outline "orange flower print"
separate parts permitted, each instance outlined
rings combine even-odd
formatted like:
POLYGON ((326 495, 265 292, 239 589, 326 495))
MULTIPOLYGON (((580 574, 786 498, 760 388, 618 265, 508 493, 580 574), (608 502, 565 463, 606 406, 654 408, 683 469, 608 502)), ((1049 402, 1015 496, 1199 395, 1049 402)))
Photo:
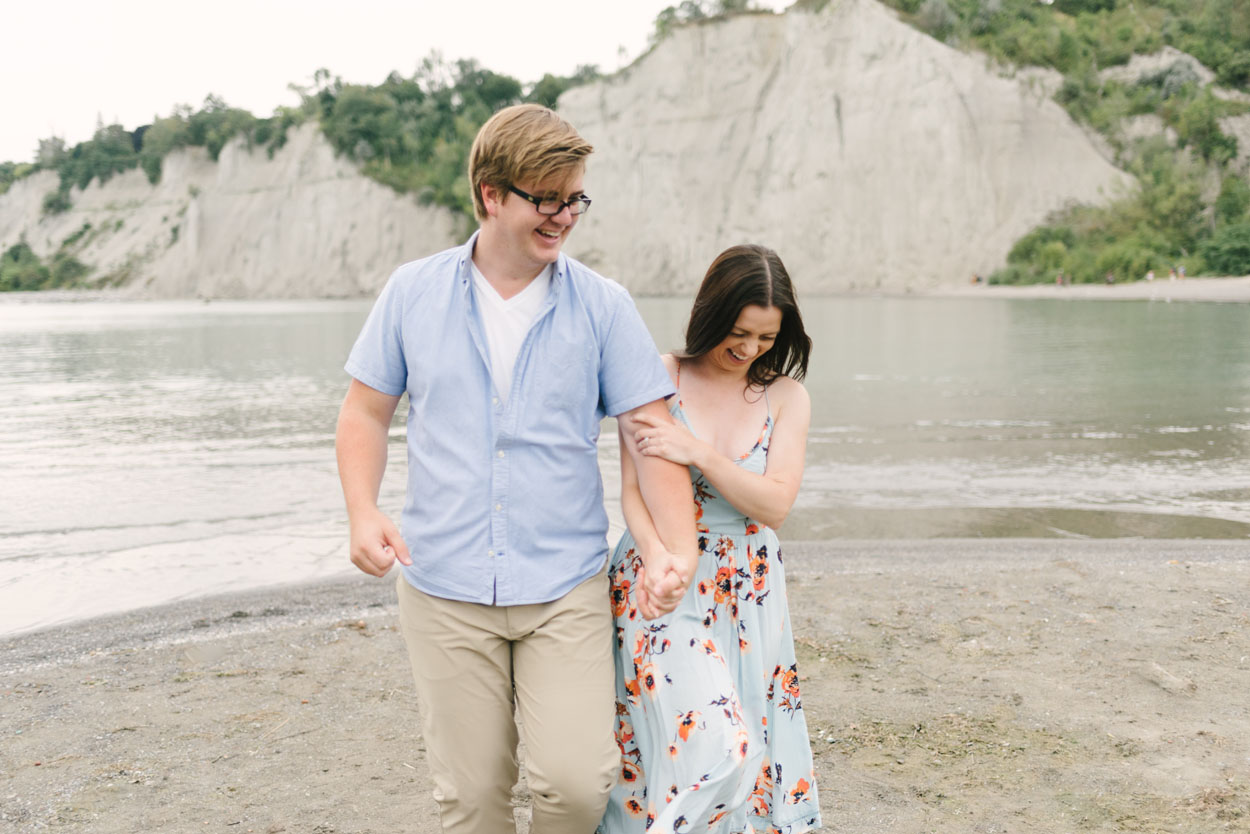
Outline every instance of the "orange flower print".
POLYGON ((648 637, 646 631, 640 629, 635 635, 633 657, 636 661, 646 654, 648 647, 648 637))
POLYGON ((691 733, 696 727, 698 720, 701 716, 700 712, 696 710, 691 710, 680 716, 678 720, 678 734, 682 741, 688 741, 691 733))
POLYGON ((749 799, 750 806, 756 816, 771 816, 771 800, 773 789, 773 780, 771 764, 766 758, 749 799))
POLYGON ((718 650, 714 640, 709 638, 699 642, 693 639, 689 642, 692 647, 697 645, 702 648, 705 653, 709 656, 714 657, 723 661, 718 650))
POLYGON ((626 784, 634 784, 638 783, 641 777, 641 771, 637 765, 628 761, 623 761, 621 769, 621 781, 626 784))
POLYGON ((763 591, 765 585, 768 572, 767 555, 767 546, 762 546, 753 554, 748 551, 750 570, 754 590, 757 592, 763 591))
POLYGON ((634 741, 635 735, 633 727, 628 715, 627 710, 624 705, 617 702, 618 716, 617 725, 615 734, 617 743, 622 751, 634 741))
POLYGON ((796 804, 804 800, 811 789, 811 785, 807 780, 800 778, 796 786, 789 792, 789 796, 787 800, 788 804, 796 804))
POLYGON ((759 526, 754 522, 748 522, 745 529, 745 535, 751 535, 758 534, 759 530, 759 526))
POLYGON ((736 733, 734 745, 732 749, 734 760, 739 762, 744 761, 748 754, 750 745, 748 732, 744 729, 740 728, 736 733))
POLYGON ((627 812, 632 816, 636 818, 643 816, 644 810, 642 804, 637 798, 631 797, 625 801, 624 806, 627 812))
POLYGON ((782 679, 782 689, 789 695, 797 697, 799 695, 798 676, 796 668, 792 667, 786 670, 782 679))
POLYGON ((651 696, 654 697, 664 679, 654 663, 646 663, 639 667, 638 674, 638 680, 641 690, 651 696))
POLYGON ((670 758, 674 759, 678 758, 679 753, 679 749, 675 743, 671 743, 667 749, 668 754, 670 758))
POLYGON ((715 581, 715 588, 714 601, 718 604, 729 601, 733 594, 732 580, 733 576, 733 570, 728 567, 722 567, 718 569, 715 581))
POLYGON ((629 597, 631 585, 630 580, 621 578, 619 582, 615 573, 611 578, 610 595, 611 605, 614 616, 619 617, 624 616, 629 607, 629 597))

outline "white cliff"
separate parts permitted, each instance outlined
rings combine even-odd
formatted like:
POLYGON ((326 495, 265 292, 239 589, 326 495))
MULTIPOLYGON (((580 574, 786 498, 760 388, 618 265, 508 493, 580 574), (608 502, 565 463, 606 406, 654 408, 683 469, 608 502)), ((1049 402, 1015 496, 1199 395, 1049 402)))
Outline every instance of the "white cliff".
POLYGON ((464 233, 450 213, 440 208, 419 206, 411 195, 401 195, 363 176, 351 162, 337 157, 315 124, 292 129, 285 145, 270 158, 264 149, 249 150, 241 139, 227 145, 214 163, 200 147, 177 151, 165 159, 161 180, 154 186, 136 169, 72 192, 70 210, 46 217, 41 210, 43 197, 57 186, 57 175, 47 171, 17 182, 0 199, 0 252, 24 238, 36 253, 45 258, 89 224, 70 251, 94 269, 90 279, 124 284, 131 293, 149 297, 188 297, 273 298, 353 296, 376 293, 395 266, 453 245, 464 233))
POLYGON ((585 183, 596 204, 570 241, 569 251, 640 294, 689 294, 717 252, 736 242, 759 242, 778 250, 801 289, 812 292, 876 289, 898 291, 964 283, 1001 265, 1013 242, 1067 204, 1101 202, 1132 186, 1062 109, 1026 78, 1008 79, 987 68, 984 57, 958 52, 898 21, 892 12, 872 0, 832 0, 820 13, 793 9, 780 16, 751 15, 681 28, 624 73, 565 93, 558 107, 596 147, 585 183))
MULTIPOLYGON (((751 14, 682 27, 620 74, 565 93, 558 107, 596 146, 585 181, 595 205, 570 239, 568 251, 640 294, 690 294, 715 254, 733 242, 760 242, 778 249, 803 291, 898 290, 962 284, 1001 265, 1014 241, 1068 203, 1100 202, 1131 185, 1028 72, 1006 79, 980 56, 960 53, 907 26, 874 0, 833 0, 820 13, 793 8, 783 15, 751 14)), ((73 192, 69 211, 44 217, 41 200, 56 187, 56 176, 46 172, 17 182, 0 199, 0 252, 23 238, 44 258, 89 225, 71 249, 93 272, 143 296, 319 297, 373 294, 396 264, 454 245, 467 231, 450 214, 378 185, 333 152, 314 124, 293 130, 286 145, 272 157, 233 141, 214 163, 198 148, 169 156, 156 186, 135 170, 73 192)))

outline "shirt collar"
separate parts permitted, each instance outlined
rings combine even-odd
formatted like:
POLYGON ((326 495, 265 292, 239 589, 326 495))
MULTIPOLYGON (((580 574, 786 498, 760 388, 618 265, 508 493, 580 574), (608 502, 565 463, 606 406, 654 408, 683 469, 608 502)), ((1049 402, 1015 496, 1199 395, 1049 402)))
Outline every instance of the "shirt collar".
MULTIPOLYGON (((457 271, 458 281, 466 291, 472 287, 472 265, 471 260, 475 245, 480 233, 480 227, 459 250, 457 261, 457 271)), ((562 285, 569 269, 569 259, 561 250, 551 273, 549 291, 554 295, 562 285)))

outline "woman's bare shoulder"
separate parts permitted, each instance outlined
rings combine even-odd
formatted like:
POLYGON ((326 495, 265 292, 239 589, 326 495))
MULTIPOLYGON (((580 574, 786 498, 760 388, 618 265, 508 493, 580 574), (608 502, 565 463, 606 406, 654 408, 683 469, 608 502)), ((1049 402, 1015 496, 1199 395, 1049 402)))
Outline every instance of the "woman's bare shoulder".
POLYGON ((676 384, 678 367, 678 361, 672 353, 661 354, 661 358, 672 379, 676 384))
POLYGON ((782 375, 774 379, 768 387, 770 398, 777 397, 787 400, 797 399, 803 401, 809 402, 810 398, 805 386, 791 377, 782 375))
POLYGON ((769 399, 774 410, 778 415, 785 410, 796 412, 810 413, 810 396, 805 387, 799 382, 788 376, 780 376, 773 380, 768 387, 769 399))

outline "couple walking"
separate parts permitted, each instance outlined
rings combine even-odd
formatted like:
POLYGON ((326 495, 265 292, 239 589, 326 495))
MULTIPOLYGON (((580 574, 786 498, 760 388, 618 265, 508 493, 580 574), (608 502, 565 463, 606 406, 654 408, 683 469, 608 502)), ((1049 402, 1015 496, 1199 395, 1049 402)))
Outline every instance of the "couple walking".
POLYGON ((444 833, 460 834, 514 831, 510 789, 517 779, 517 735, 524 741, 535 834, 660 832, 801 832, 820 827, 810 748, 800 698, 776 528, 794 503, 802 473, 810 404, 802 385, 810 347, 784 266, 774 251, 758 246, 733 246, 714 260, 694 301, 683 350, 661 357, 625 290, 560 252, 590 201, 582 187, 589 146, 573 127, 547 108, 523 104, 498 112, 479 130, 468 169, 480 228, 464 245, 400 267, 383 289, 347 361, 351 382, 338 421, 337 455, 351 526, 351 560, 362 572, 383 577, 397 561, 401 628, 414 672, 426 750, 444 833), (609 558, 596 443, 604 415, 618 418, 626 534, 609 558), (404 392, 407 396, 408 491, 398 528, 377 506, 392 416, 404 392))

